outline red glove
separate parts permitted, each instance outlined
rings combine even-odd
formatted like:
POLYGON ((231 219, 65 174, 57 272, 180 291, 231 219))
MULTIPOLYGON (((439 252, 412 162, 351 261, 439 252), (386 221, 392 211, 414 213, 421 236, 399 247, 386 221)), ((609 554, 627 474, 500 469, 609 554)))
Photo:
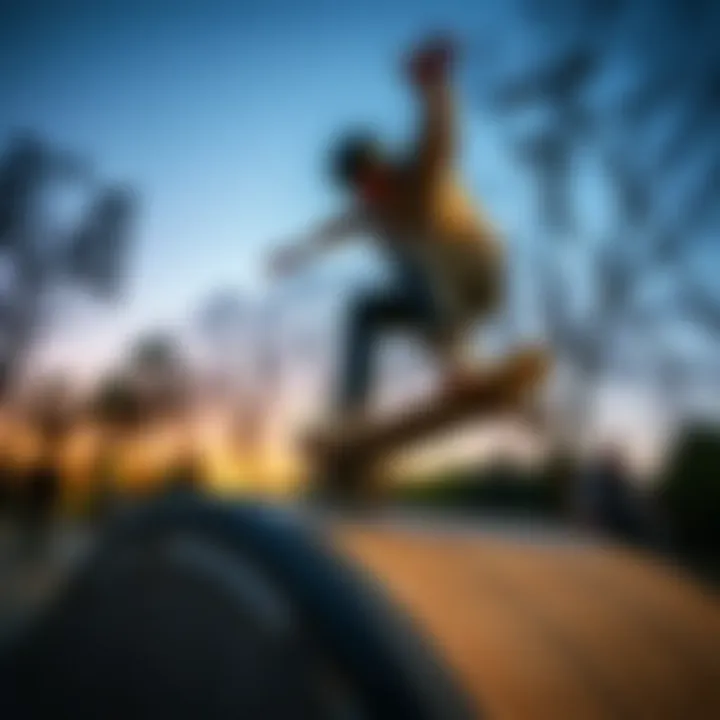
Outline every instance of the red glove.
POLYGON ((425 42, 410 55, 407 64, 407 71, 411 82, 421 86, 431 84, 447 78, 450 72, 456 56, 456 46, 452 39, 445 37, 436 37, 425 42))

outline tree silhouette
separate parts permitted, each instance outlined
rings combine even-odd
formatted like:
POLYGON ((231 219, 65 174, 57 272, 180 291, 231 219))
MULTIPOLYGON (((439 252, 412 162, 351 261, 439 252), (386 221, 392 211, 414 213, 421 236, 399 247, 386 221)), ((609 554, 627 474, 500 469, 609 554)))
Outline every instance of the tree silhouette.
MULTIPOLYGON (((539 203, 532 247, 537 256, 539 288, 547 334, 561 364, 575 379, 567 410, 572 428, 583 429, 589 417, 593 392, 603 381, 628 375, 665 388, 668 402, 674 402, 688 379, 701 377, 670 347, 661 348, 657 338, 671 334, 679 323, 690 323, 719 340, 720 297, 714 298, 686 262, 699 248, 701 239, 719 228, 715 200, 720 170, 720 145, 713 131, 718 115, 720 65, 712 60, 688 65, 694 72, 678 79, 659 57, 648 54, 635 58, 636 85, 617 102, 597 94, 596 88, 610 76, 617 45, 615 41, 629 3, 614 3, 612 8, 585 2, 577 13, 603 13, 598 29, 584 29, 584 40, 570 38, 561 51, 542 63, 532 63, 516 77, 496 77, 484 105, 486 111, 504 118, 517 118, 541 108, 549 119, 527 137, 509 137, 510 150, 533 177, 539 203), (583 158, 591 157, 610 194, 603 211, 609 227, 599 231, 588 217, 580 218, 576 174, 583 158), (652 121, 680 117, 659 150, 651 152, 641 139, 652 121), (569 273, 560 262, 569 251, 552 241, 560 237, 570 238, 582 254, 569 273), (646 295, 662 280, 669 286, 669 300, 648 302, 646 295), (638 346, 639 366, 627 359, 629 346, 638 346), (680 94, 672 89, 682 85, 693 89, 680 94), (582 310, 581 295, 591 297, 582 310)), ((567 2, 527 2, 527 21, 535 33, 563 25, 567 2)), ((705 23, 709 6, 696 5, 694 23, 705 23)))
POLYGON ((135 197, 127 188, 88 185, 91 178, 88 168, 78 159, 53 150, 49 145, 30 133, 23 133, 11 139, 4 156, 0 157, 0 246, 4 259, 12 269, 13 285, 6 289, 0 321, 2 348, 0 355, 0 398, 5 398, 24 366, 26 359, 46 320, 46 310, 42 301, 48 290, 60 284, 71 285, 109 299, 117 298, 125 272, 125 259, 131 219, 135 212, 135 197), (78 226, 64 237, 59 229, 45 229, 39 219, 43 212, 43 195, 48 188, 55 187, 58 181, 78 183, 95 198, 91 210, 78 226))
POLYGON ((119 366, 99 379, 90 395, 87 407, 87 415, 100 431, 98 466, 95 474, 100 496, 105 496, 115 484, 114 472, 128 445, 143 434, 151 432, 163 423, 172 422, 182 433, 186 452, 193 452, 192 439, 184 423, 192 418, 193 402, 193 383, 182 347, 173 334, 157 331, 148 333, 138 338, 131 347, 127 356, 119 366))
POLYGON ((126 371, 135 387, 141 410, 141 416, 146 423, 152 423, 182 419, 190 409, 192 399, 189 367, 179 342, 170 334, 162 332, 154 332, 140 337, 131 349, 126 371))
POLYGON ((142 417, 141 401, 134 385, 128 376, 121 374, 112 374, 101 379, 92 397, 90 407, 90 414, 99 424, 115 433, 125 433, 134 431, 140 426, 142 417))
POLYGON ((261 306, 256 299, 241 297, 236 291, 220 290, 212 294, 201 307, 196 323, 200 334, 204 338, 212 356, 216 372, 220 373, 221 400, 231 416, 231 435, 234 448, 243 455, 253 455, 258 452, 269 413, 269 381, 274 386, 274 378, 269 377, 274 372, 275 362, 265 340, 270 331, 270 318, 263 315, 261 306))

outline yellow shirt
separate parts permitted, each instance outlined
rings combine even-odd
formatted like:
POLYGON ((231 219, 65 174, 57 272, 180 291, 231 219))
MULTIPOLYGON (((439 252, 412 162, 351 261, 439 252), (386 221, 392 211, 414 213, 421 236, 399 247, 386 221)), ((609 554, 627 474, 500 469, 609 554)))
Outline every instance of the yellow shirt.
POLYGON ((503 279, 503 259, 496 231, 489 220, 456 179, 449 172, 434 184, 433 192, 427 198, 428 205, 425 252, 428 259, 428 269, 441 285, 449 299, 461 314, 483 313, 491 309, 498 300, 497 295, 503 279))
POLYGON ((371 212, 369 219, 372 230, 381 242, 409 255, 423 267, 430 281, 448 304, 461 318, 470 317, 489 311, 494 307, 503 278, 502 255, 494 228, 470 197, 454 174, 448 170, 428 184, 417 167, 412 165, 398 176, 392 197, 371 212))
POLYGON ((503 256, 495 229, 463 187, 454 170, 456 145, 455 104, 451 84, 442 82, 421 89, 419 97, 422 106, 420 135, 409 162, 398 173, 388 199, 372 217, 375 232, 385 241, 405 245, 423 264, 431 280, 459 315, 469 317, 489 311, 498 303, 504 280, 503 256))
POLYGON ((451 88, 445 83, 421 89, 423 127, 409 162, 399 165, 377 196, 328 223, 319 232, 319 238, 336 238, 368 231, 401 254, 407 253, 424 268, 428 278, 460 320, 472 318, 494 309, 502 292, 504 281, 503 255, 493 226, 466 192, 453 170, 455 136, 454 125, 454 108, 451 88))

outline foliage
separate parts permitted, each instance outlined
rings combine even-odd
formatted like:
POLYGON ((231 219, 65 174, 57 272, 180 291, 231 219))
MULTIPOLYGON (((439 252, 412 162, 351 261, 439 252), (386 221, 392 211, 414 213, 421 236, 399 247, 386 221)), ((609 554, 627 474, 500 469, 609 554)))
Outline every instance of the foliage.
POLYGON ((99 383, 91 403, 91 414, 100 424, 111 429, 125 432, 134 430, 139 427, 144 416, 141 399, 134 385, 127 376, 117 374, 105 378, 99 383))
POLYGON ((85 163, 53 148, 49 143, 29 132, 9 139, 4 153, 0 154, 0 247, 2 258, 13 278, 3 294, 0 318, 0 400, 6 398, 15 381, 25 370, 31 352, 51 318, 67 316, 66 307, 50 307, 43 302, 48 291, 67 286, 111 300, 117 299, 126 274, 126 257, 136 206, 135 195, 123 186, 96 186, 85 163), (82 190, 91 199, 89 211, 68 233, 50 210, 52 193, 69 184, 82 190))
POLYGON ((695 554, 720 557, 720 426, 698 425, 687 429, 678 446, 675 456, 663 478, 660 488, 660 498, 672 524, 676 542, 680 548, 695 554))
MULTIPOLYGON (((528 47, 536 45, 536 53, 526 51, 523 66, 509 69, 502 54, 483 66, 481 107, 505 126, 508 149, 531 180, 538 201, 532 231, 523 248, 532 254, 546 334, 567 374, 570 393, 567 422, 572 431, 582 431, 590 415, 594 390, 608 380, 630 380, 658 391, 658 396, 677 414, 690 384, 716 384, 715 360, 720 332, 720 299, 698 273, 697 257, 709 251, 702 243, 719 230, 716 198, 720 148, 714 128, 720 112, 717 89, 720 72, 720 54, 708 52, 696 39, 714 20, 712 3, 696 7, 694 14, 685 12, 679 3, 666 3, 642 23, 640 4, 530 0, 524 4, 528 47), (691 355, 676 338, 690 326, 706 343, 691 355), (592 212, 583 203, 582 189, 592 179, 600 189, 592 212), (651 42, 653 33, 660 33, 666 43, 651 42)), ((508 37, 502 47, 516 47, 508 37)))
POLYGON ((501 465, 492 465, 482 469, 467 468, 430 477, 407 480, 395 487, 391 500, 399 504, 414 507, 428 507, 472 513, 482 511, 493 511, 550 516, 558 514, 561 508, 559 496, 552 484, 532 471, 501 465))

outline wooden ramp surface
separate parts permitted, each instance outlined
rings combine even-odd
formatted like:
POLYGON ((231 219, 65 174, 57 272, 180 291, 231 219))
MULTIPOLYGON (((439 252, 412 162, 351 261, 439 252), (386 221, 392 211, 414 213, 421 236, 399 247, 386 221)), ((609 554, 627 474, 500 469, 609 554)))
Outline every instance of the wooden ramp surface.
POLYGON ((621 549, 600 546, 540 545, 495 538, 438 534, 400 529, 357 527, 337 530, 340 545, 381 579, 400 602, 426 628, 492 720, 566 719, 581 720, 665 719, 704 720, 720 717, 720 600, 679 572, 621 549))

